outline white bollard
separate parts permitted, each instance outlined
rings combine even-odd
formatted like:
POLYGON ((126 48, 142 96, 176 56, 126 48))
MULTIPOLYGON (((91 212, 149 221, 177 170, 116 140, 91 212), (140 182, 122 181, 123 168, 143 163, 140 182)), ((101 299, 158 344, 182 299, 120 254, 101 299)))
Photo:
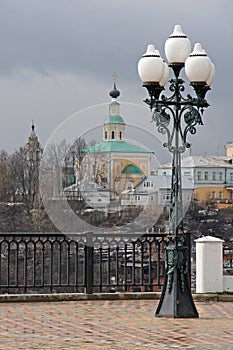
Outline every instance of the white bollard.
POLYGON ((196 293, 218 292, 222 292, 223 290, 223 240, 215 237, 210 236, 206 236, 195 240, 196 244, 196 293))

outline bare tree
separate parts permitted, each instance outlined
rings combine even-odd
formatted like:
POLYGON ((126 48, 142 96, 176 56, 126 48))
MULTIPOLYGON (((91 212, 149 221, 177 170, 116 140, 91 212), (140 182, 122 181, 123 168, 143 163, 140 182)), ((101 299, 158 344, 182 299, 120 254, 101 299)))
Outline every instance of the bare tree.
POLYGON ((40 161, 39 159, 31 160, 26 159, 25 154, 25 149, 22 147, 20 147, 19 150, 14 152, 11 156, 9 160, 9 165, 11 172, 12 176, 14 180, 13 190, 16 197, 20 197, 25 204, 29 212, 34 208, 36 199, 39 194, 39 167, 40 161))
POLYGON ((11 173, 9 163, 9 157, 6 151, 2 150, 1 152, 0 150, 0 201, 3 202, 9 202, 11 199, 12 193, 13 195, 14 180, 11 173))
POLYGON ((41 181, 42 181, 41 185, 43 186, 43 192, 47 192, 51 196, 61 196, 63 193, 64 173, 66 166, 66 159, 70 146, 65 139, 58 143, 50 144, 45 150, 42 162, 40 169, 41 181))

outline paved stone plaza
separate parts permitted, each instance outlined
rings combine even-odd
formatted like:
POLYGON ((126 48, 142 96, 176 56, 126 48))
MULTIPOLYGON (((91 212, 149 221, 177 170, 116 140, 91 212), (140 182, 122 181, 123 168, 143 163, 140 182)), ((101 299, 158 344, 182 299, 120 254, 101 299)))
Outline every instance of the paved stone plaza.
POLYGON ((47 302, 29 302, 1 303, 0 330, 0 349, 4 350, 61 349, 105 349, 109 350, 144 349, 233 349, 233 302, 195 302, 200 316, 200 319, 167 319, 154 317, 154 310, 158 302, 157 300, 89 300, 91 301, 47 302))

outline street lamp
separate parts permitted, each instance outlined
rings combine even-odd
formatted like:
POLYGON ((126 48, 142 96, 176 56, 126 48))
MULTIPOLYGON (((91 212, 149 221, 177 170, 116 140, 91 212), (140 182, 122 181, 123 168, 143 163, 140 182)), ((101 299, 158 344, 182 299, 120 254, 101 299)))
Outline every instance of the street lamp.
POLYGON ((176 25, 173 32, 165 42, 165 52, 169 65, 161 57, 159 51, 155 49, 154 45, 148 45, 147 51, 138 62, 138 72, 144 87, 148 90, 149 98, 145 100, 153 113, 152 120, 155 124, 159 133, 166 135, 167 140, 164 144, 172 154, 172 172, 171 189, 170 210, 169 231, 167 236, 166 255, 166 273, 164 285, 160 301, 157 309, 155 315, 159 317, 198 317, 198 313, 195 306, 188 281, 189 249, 186 243, 186 237, 183 225, 182 192, 181 163, 181 155, 191 145, 187 140, 188 133, 195 134, 197 125, 203 125, 202 118, 203 112, 209 105, 205 98, 206 92, 209 90, 214 78, 215 68, 213 64, 200 43, 195 44, 193 51, 191 53, 191 43, 185 34, 184 34, 180 25, 176 25), (189 94, 184 97, 183 93, 185 89, 184 82, 179 76, 183 66, 187 77, 196 94, 195 98, 189 94), (169 74, 169 67, 172 69, 174 77, 169 82, 169 89, 172 95, 168 97, 160 93, 165 89, 169 74))

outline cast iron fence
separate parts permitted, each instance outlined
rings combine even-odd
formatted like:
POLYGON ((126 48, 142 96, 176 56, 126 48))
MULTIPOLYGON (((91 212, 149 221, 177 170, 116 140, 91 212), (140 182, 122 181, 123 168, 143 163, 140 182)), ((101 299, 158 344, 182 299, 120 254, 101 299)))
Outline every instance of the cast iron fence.
MULTIPOLYGON (((77 292, 84 293, 126 291, 160 291, 163 285, 165 269, 165 253, 166 235, 153 233, 147 234, 142 236, 135 233, 123 234, 101 234, 89 233, 64 235, 57 233, 0 233, 0 293, 44 293, 77 292)), ((223 246, 223 267, 225 273, 233 274, 233 244, 223 246)), ((187 244, 190 245, 190 236, 187 234, 187 244)), ((196 286, 192 276, 192 290, 196 286)))
POLYGON ((0 233, 0 293, 43 293, 80 292, 91 293, 95 292, 134 291, 160 291, 163 284, 164 270, 164 250, 166 238, 166 234, 148 234, 144 236, 135 233, 123 234, 96 234, 92 233, 63 235, 58 233, 0 233))
POLYGON ((225 274, 229 274, 233 275, 233 242, 226 244, 223 247, 223 264, 224 272, 225 274))

